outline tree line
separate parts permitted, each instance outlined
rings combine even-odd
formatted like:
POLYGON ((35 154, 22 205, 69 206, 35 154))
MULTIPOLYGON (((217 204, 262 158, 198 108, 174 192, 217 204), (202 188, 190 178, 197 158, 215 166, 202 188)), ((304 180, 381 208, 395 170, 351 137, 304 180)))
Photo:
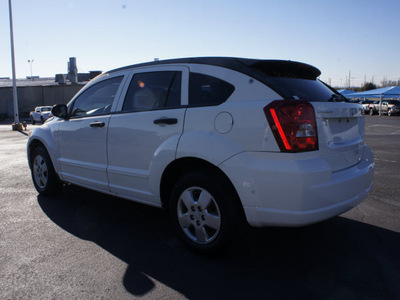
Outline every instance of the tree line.
MULTIPOLYGON (((366 82, 360 87, 351 87, 351 90, 353 90, 356 92, 358 92, 372 90, 379 88, 391 86, 400 86, 400 79, 396 81, 394 80, 385 80, 387 79, 380 81, 380 85, 378 85, 372 82, 366 82)), ((342 89, 342 87, 335 87, 335 89, 342 89)))

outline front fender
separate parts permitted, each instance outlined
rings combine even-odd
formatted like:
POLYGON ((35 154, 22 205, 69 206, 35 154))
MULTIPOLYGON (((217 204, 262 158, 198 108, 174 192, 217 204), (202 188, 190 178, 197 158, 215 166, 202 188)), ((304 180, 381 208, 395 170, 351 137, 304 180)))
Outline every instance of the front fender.
POLYGON ((29 167, 30 163, 31 156, 32 146, 38 143, 43 144, 49 154, 56 172, 59 173, 60 169, 58 160, 59 156, 59 150, 57 145, 56 134, 58 125, 55 120, 51 122, 46 123, 41 126, 34 129, 32 131, 27 142, 27 156, 29 167))

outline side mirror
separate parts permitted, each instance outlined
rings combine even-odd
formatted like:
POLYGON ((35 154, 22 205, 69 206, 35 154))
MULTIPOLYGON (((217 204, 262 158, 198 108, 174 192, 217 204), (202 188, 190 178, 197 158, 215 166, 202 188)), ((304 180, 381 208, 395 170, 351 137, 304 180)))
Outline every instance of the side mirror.
POLYGON ((52 111, 51 111, 53 115, 54 116, 65 119, 68 119, 68 109, 66 105, 64 104, 58 104, 54 106, 53 105, 52 111))

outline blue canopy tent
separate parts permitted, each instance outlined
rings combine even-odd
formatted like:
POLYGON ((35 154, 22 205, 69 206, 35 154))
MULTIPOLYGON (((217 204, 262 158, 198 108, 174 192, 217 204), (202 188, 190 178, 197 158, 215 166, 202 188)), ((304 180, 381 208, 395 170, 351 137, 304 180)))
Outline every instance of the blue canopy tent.
POLYGON ((400 98, 400 86, 390 86, 392 87, 387 87, 371 90, 356 93, 346 94, 346 97, 353 98, 380 98, 384 99, 391 98, 400 98))
POLYGON ((337 91, 339 92, 339 93, 346 97, 347 97, 348 94, 352 94, 355 93, 355 92, 351 90, 342 89, 337 91))

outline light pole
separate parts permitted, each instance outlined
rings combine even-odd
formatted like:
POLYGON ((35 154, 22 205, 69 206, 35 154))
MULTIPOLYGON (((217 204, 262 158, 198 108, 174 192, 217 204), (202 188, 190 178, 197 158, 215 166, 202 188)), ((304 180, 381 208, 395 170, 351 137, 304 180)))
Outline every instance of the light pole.
POLYGON ((31 80, 33 80, 33 76, 32 73, 33 75, 32 70, 32 63, 35 61, 32 59, 30 60, 29 60, 26 62, 30 63, 30 70, 31 76, 31 80))
POLYGON ((18 105, 17 93, 16 80, 15 62, 14 47, 13 28, 12 15, 12 11, 11 0, 9 0, 9 12, 10 28, 10 32, 11 52, 12 65, 13 85, 13 94, 14 114, 14 124, 20 124, 19 120, 18 105))

